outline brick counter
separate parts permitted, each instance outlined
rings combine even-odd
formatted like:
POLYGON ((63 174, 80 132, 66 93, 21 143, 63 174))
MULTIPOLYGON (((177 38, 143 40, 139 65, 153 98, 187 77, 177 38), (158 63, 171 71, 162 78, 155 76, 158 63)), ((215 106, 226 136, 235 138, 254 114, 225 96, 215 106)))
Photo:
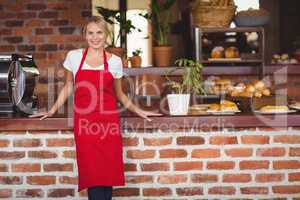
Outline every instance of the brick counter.
MULTIPOLYGON (((156 129, 164 121, 178 123, 182 118, 165 116, 146 123, 140 118, 129 118, 123 119, 124 129, 123 133, 124 155, 126 174, 126 187, 114 187, 114 199, 130 199, 134 200, 149 199, 232 199, 240 198, 247 199, 272 199, 276 198, 296 200, 300 195, 300 128, 285 127, 269 128, 258 123, 259 129, 254 124, 250 126, 252 116, 236 116, 236 118, 247 117, 249 128, 228 128, 204 130, 196 129, 189 129, 179 125, 178 130, 156 129), (143 126, 136 127, 140 122, 143 126), (134 127, 138 129, 128 129, 134 127)), ((41 121, 37 119, 7 119, 1 118, 0 123, 1 127, 0 140, 0 197, 11 199, 36 197, 36 199, 86 199, 86 192, 77 193, 77 178, 73 135, 71 126, 66 126, 69 120, 64 118, 54 118, 41 121), (12 124, 18 129, 13 131, 12 124), (20 127, 25 127, 22 131, 20 127)), ((203 121, 197 121, 200 123, 211 118, 224 118, 227 123, 234 121, 233 116, 203 116, 203 121)), ((294 118, 298 121, 298 115, 291 115, 287 120, 287 125, 291 125, 294 118)), ((195 117, 186 117, 187 122, 195 120, 195 117)))

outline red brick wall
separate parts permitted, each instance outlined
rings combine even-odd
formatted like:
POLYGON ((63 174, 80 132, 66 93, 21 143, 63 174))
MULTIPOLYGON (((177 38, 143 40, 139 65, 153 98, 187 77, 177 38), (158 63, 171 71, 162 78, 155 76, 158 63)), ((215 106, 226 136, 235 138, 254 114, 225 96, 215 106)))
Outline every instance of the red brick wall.
MULTIPOLYGON (((132 199, 136 200, 147 199, 215 199, 219 200, 228 199, 272 199, 282 197, 283 200, 296 200, 300 195, 300 129, 288 129, 276 130, 264 128, 266 129, 258 129, 217 132, 156 132, 150 133, 124 132, 123 136, 126 186, 114 188, 114 196, 118 199, 132 199)), ((53 197, 57 199, 67 197, 74 200, 86 195, 86 191, 77 193, 77 171, 75 159, 75 149, 72 131, 53 131, 5 132, 1 131, 0 136, 0 198, 6 198, 11 199, 37 197, 34 199, 45 199, 53 197)))
POLYGON ((5 0, 0 0, 0 54, 20 53, 21 54, 32 53, 41 72, 42 77, 57 70, 62 66, 62 62, 68 50, 80 47, 84 45, 81 35, 81 28, 85 18, 91 15, 91 0, 5 0))

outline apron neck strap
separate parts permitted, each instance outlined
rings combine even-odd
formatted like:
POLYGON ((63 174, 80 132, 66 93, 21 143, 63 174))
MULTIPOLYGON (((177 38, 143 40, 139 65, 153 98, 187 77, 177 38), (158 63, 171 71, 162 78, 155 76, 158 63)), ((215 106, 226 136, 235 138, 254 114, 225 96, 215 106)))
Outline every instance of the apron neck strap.
MULTIPOLYGON (((88 52, 88 48, 86 48, 83 53, 83 55, 80 63, 79 70, 81 70, 84 62, 86 58, 88 52)), ((107 58, 105 50, 103 50, 103 57, 104 61, 103 59, 104 64, 104 68, 107 72, 108 68, 108 65, 107 58)))
POLYGON ((79 69, 80 71, 86 58, 88 52, 88 48, 86 48, 83 53, 83 54, 80 64, 79 69))
POLYGON ((105 71, 108 71, 108 65, 107 58, 105 50, 103 50, 103 55, 104 63, 104 67, 105 71))

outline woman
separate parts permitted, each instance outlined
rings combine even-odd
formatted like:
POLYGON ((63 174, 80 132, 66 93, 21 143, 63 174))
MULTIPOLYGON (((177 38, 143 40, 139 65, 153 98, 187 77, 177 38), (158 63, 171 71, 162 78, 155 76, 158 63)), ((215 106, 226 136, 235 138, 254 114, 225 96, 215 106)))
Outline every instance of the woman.
POLYGON ((144 118, 150 121, 149 116, 161 114, 145 111, 140 109, 131 102, 123 92, 121 83, 122 71, 122 63, 120 58, 103 50, 106 44, 108 33, 107 23, 100 17, 92 17, 90 21, 84 26, 83 33, 89 47, 85 49, 79 49, 70 51, 65 59, 64 66, 67 70, 66 81, 64 86, 52 108, 47 112, 41 112, 30 116, 33 117, 41 117, 42 120, 53 115, 72 93, 74 86, 74 135, 76 146, 76 155, 78 167, 78 191, 88 188, 88 200, 105 200, 112 199, 112 186, 119 186, 124 185, 124 174, 122 152, 122 141, 119 122, 120 121, 119 114, 117 110, 116 101, 118 100, 127 108, 131 111, 144 118))

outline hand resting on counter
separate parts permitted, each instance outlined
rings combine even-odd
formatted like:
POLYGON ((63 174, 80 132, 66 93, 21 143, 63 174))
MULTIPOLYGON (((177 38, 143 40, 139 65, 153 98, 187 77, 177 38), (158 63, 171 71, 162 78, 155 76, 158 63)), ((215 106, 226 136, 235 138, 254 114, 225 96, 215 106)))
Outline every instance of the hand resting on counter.
POLYGON ((55 112, 49 111, 41 111, 43 112, 38 112, 34 114, 28 116, 31 118, 40 117, 40 120, 46 119, 47 118, 53 116, 55 112))
MULTIPOLYGON (((143 109, 136 108, 135 113, 139 116, 147 120, 148 121, 153 121, 148 117, 155 116, 162 116, 162 113, 155 112, 142 110, 143 109)), ((56 112, 48 111, 42 111, 28 116, 31 118, 36 118, 34 117, 38 118, 39 116, 40 120, 43 120, 54 115, 55 113, 56 112)))

